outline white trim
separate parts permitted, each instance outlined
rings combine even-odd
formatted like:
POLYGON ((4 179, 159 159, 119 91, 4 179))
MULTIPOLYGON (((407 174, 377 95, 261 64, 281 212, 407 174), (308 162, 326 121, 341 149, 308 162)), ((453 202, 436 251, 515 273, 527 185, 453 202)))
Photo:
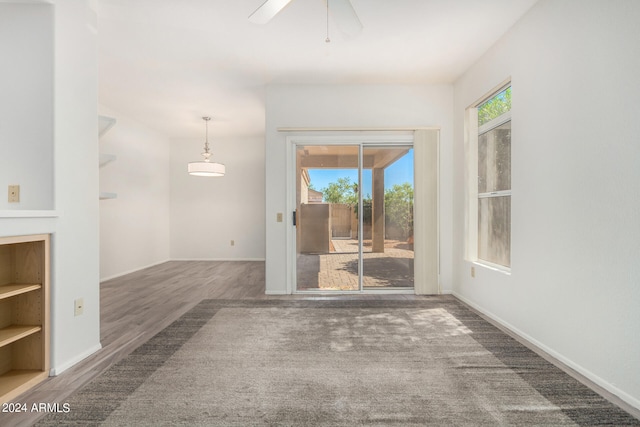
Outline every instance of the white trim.
POLYGON ((409 134, 400 134, 374 135, 370 134, 352 135, 290 135, 286 137, 286 141, 289 147, 291 144, 300 145, 348 145, 371 144, 385 144, 393 145, 403 143, 408 145, 412 145, 414 140, 413 133, 409 134))
POLYGON ((286 282, 285 284, 286 294, 293 294, 295 290, 296 276, 296 228, 293 224, 293 220, 292 216, 297 207, 296 198, 297 185, 296 180, 296 142, 294 137, 286 136, 286 152, 287 156, 286 163, 286 182, 285 186, 286 196, 286 203, 284 216, 285 228, 286 246, 285 250, 286 254, 285 264, 286 272, 286 282))
POLYGON ((174 258, 176 259, 171 259, 166 262, 175 261, 216 261, 225 262, 229 261, 232 262, 236 261, 241 262, 248 262, 253 261, 260 262, 264 262, 267 260, 264 258, 174 258))
MULTIPOLYGON (((364 289, 364 231, 364 197, 363 172, 364 144, 360 144, 358 147, 358 208, 359 212, 358 217, 358 283, 358 291, 363 293, 364 289)), ((373 180, 373 170, 371 179, 373 180)), ((372 187, 372 194, 374 194, 372 187)), ((373 208, 372 210, 372 216, 373 214, 373 208)))
POLYGON ((510 76, 465 110, 464 137, 465 159, 465 186, 464 190, 465 198, 464 213, 465 217, 464 224, 464 260, 505 273, 510 274, 510 267, 495 265, 484 260, 479 259, 478 254, 478 200, 483 198, 502 197, 512 197, 512 189, 506 190, 478 193, 478 140, 481 135, 503 124, 512 121, 512 109, 478 127, 478 107, 513 85, 510 76))
POLYGON ((415 293, 414 288, 400 288, 396 289, 390 288, 375 289, 369 288, 364 291, 358 291, 356 290, 352 291, 338 290, 334 291, 328 290, 307 290, 295 291, 294 295, 322 296, 355 295, 364 295, 387 294, 397 295, 400 294, 405 294, 414 295, 415 293))
POLYGON ((438 294, 440 289, 439 276, 439 203, 438 196, 439 132, 430 131, 416 131, 414 137, 414 255, 416 262, 414 262, 414 285, 415 293, 421 295, 438 294))
POLYGON ((502 197, 512 196, 512 191, 510 190, 502 190, 500 191, 495 191, 491 192, 479 193, 477 197, 480 198, 502 197))
POLYGON ((0 210, 0 218, 47 218, 51 217, 52 218, 61 216, 60 211, 56 210, 0 210))
POLYGON ((77 355, 71 359, 62 364, 61 364, 54 368, 51 368, 49 372, 49 376, 56 376, 62 373, 93 354, 102 349, 101 343, 98 343, 85 351, 77 355))
POLYGON ((138 272, 143 270, 149 268, 169 262, 176 261, 236 261, 240 262, 245 261, 256 261, 265 262, 265 258, 172 258, 168 259, 129 270, 122 272, 100 279, 100 283, 104 282, 124 276, 130 274, 138 272))
POLYGON ((465 117, 465 130, 464 134, 465 158, 465 167, 464 194, 466 195, 464 208, 465 220, 464 224, 465 228, 464 233, 465 238, 464 242, 465 246, 465 260, 472 261, 477 259, 478 218, 478 143, 477 108, 471 107, 466 110, 465 117))
MULTIPOLYGON (((286 168, 286 204, 285 221, 289 221, 286 226, 286 265, 287 273, 286 294, 292 294, 302 292, 296 289, 296 228, 292 225, 290 216, 296 208, 296 190, 295 186, 296 168, 296 146, 301 145, 356 145, 360 147, 367 145, 387 145, 391 146, 403 144, 414 147, 414 164, 415 159, 414 132, 408 133, 368 134, 365 131, 382 131, 391 129, 383 129, 362 128, 351 130, 364 131, 359 134, 346 135, 342 134, 322 135, 315 134, 311 135, 289 135, 285 137, 287 151, 286 168)), ((288 131, 311 132, 320 130, 327 131, 335 131, 346 130, 342 128, 278 128, 278 131, 288 131)), ((370 289, 365 290, 361 284, 359 291, 351 291, 360 294, 371 293, 370 289)), ((438 133, 439 128, 428 128, 438 133)), ((362 148, 359 148, 360 159, 362 148)), ((415 129, 401 129, 405 131, 415 129)), ((335 291, 337 295, 339 291, 335 291)))
POLYGON ((275 290, 266 290, 265 293, 265 295, 288 295, 291 293, 285 292, 287 291, 275 290))
MULTIPOLYGON (((513 325, 503 319, 466 298, 454 291, 453 296, 488 318, 504 329, 511 335, 515 335, 519 342, 537 353, 546 360, 562 369, 568 374, 580 381, 582 377, 597 386, 612 394, 620 400, 638 410, 640 410, 640 400, 632 396, 581 366, 517 328, 513 325), (581 377, 575 377, 575 372, 581 377)), ((592 388, 590 384, 584 384, 592 388)), ((608 395, 603 397, 610 398, 608 395)))
POLYGON ((478 127, 478 136, 482 135, 506 123, 511 121, 511 110, 508 111, 478 127))
POLYGON ((485 268, 492 270, 497 271, 504 274, 510 275, 511 273, 511 268, 509 267, 493 263, 490 262, 485 260, 480 259, 476 259, 478 260, 472 261, 472 264, 485 268))
POLYGON ((412 132, 418 130, 441 130, 441 127, 437 126, 424 126, 422 127, 404 127, 386 128, 382 127, 378 128, 374 127, 360 127, 356 128, 352 127, 278 127, 277 132, 412 132))
POLYGON ((504 90, 512 86, 512 79, 510 75, 509 77, 489 91, 479 99, 475 102, 471 104, 468 108, 476 108, 504 90))
POLYGON ((171 261, 170 259, 166 259, 168 260, 161 261, 154 263, 141 267, 139 267, 122 272, 118 273, 114 275, 103 278, 100 279, 101 284, 103 282, 133 273, 152 267, 171 261))

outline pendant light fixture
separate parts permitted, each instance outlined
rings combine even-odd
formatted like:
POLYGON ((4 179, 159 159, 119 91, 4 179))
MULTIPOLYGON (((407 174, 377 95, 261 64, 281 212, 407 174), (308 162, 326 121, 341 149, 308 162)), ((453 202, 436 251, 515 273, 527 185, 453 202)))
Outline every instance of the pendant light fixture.
POLYGON ((190 175, 212 177, 221 176, 225 175, 225 164, 211 162, 212 153, 210 152, 208 140, 208 122, 212 119, 209 117, 202 117, 205 121, 206 133, 203 156, 205 161, 192 162, 188 163, 188 172, 190 175))

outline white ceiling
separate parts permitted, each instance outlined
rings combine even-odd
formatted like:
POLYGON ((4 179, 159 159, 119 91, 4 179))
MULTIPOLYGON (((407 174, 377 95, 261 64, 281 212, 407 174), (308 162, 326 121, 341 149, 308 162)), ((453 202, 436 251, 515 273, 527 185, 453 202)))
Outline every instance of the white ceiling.
POLYGON ((329 19, 330 44, 325 42, 327 28, 325 0, 295 0, 266 25, 251 24, 247 18, 264 0, 99 0, 99 102, 171 137, 201 137, 203 133, 202 116, 212 115, 211 135, 258 135, 264 133, 264 88, 270 84, 373 84, 452 83, 471 65, 533 5, 536 0, 350 0, 363 25, 363 32, 352 38, 345 37, 329 19))

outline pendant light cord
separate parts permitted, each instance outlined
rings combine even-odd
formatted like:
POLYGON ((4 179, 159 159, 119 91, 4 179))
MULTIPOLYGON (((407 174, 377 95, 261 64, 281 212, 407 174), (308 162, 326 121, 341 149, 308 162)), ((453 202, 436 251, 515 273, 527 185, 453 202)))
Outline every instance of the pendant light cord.
POLYGON ((209 159, 211 156, 208 140, 208 124, 211 119, 210 117, 203 117, 203 120, 205 120, 205 124, 206 132, 205 138, 204 151, 202 154, 205 160, 205 162, 209 162, 209 159))
POLYGON ((327 36, 325 40, 326 43, 330 43, 331 41, 329 35, 329 0, 326 0, 326 6, 327 10, 326 19, 326 30, 327 36))
POLYGON ((208 117, 204 117, 206 130, 205 141, 205 153, 209 153, 208 133, 208 125, 210 118, 208 117))

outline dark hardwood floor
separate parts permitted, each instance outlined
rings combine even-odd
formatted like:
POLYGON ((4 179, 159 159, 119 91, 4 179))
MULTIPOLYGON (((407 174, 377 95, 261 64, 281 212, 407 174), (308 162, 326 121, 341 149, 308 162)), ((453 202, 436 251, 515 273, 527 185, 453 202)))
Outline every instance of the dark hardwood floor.
MULTIPOLYGON (((56 377, 51 377, 13 401, 27 404, 28 408, 34 403, 64 403, 66 398, 170 324, 203 299, 319 298, 319 295, 265 296, 265 262, 255 261, 171 261, 101 283, 101 339, 102 349, 56 377)), ((0 426, 30 426, 45 414, 31 413, 10 414, 0 413, 0 426)), ((364 295, 334 296, 331 298, 393 298, 412 299, 421 297, 405 295, 364 295)))

